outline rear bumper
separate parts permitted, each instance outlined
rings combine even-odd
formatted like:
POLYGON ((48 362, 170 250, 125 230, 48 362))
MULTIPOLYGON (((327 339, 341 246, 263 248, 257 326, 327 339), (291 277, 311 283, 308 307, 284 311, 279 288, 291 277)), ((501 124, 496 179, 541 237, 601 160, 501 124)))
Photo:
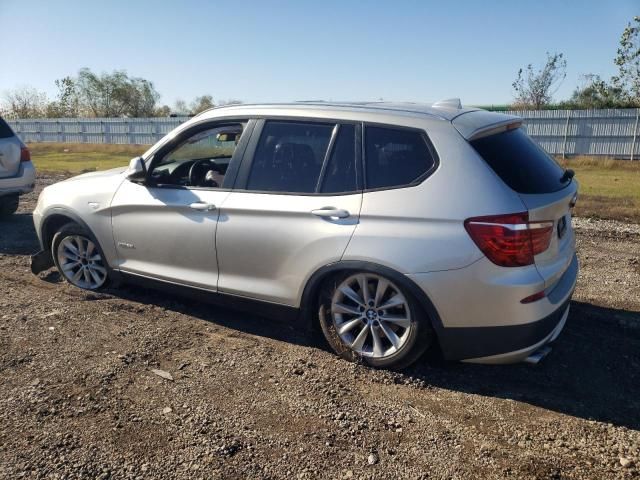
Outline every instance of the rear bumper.
MULTIPOLYGON (((480 280, 473 272, 456 271, 457 276, 449 272, 435 277, 412 276, 432 300, 441 318, 442 324, 435 326, 439 342, 445 358, 449 360, 461 360, 479 363, 511 363, 521 361, 544 345, 554 340, 560 333, 568 315, 568 309, 578 276, 578 260, 574 253, 572 260, 555 285, 546 292, 546 297, 530 304, 521 304, 519 300, 527 296, 527 281, 515 286, 480 280), (473 289, 480 290, 481 294, 472 294, 473 289)), ((541 286, 536 282, 533 289, 539 291, 541 286)))
POLYGON ((0 196, 19 194, 19 195, 31 192, 35 186, 35 169, 32 162, 24 162, 20 164, 20 169, 16 175, 12 177, 0 178, 0 196))
MULTIPOLYGON (((471 348, 468 343, 463 354, 465 363, 504 364, 521 362, 545 345, 555 340, 563 329, 569 312, 569 300, 552 314, 538 322, 521 326, 503 327, 497 327, 504 330, 497 331, 490 327, 486 330, 494 330, 493 332, 476 332, 480 334, 472 340, 477 344, 481 344, 481 348, 471 348), (487 352, 502 352, 489 354, 487 352), (467 358, 470 354, 474 358, 467 358)), ((454 338, 454 343, 461 345, 460 338, 454 338)))

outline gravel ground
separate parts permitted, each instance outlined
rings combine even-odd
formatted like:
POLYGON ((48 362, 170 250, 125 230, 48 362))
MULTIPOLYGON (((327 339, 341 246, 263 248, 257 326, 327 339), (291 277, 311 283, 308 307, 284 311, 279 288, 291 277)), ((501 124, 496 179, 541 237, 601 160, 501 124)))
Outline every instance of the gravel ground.
MULTIPOLYGON (((640 467, 640 226, 576 218, 582 272, 567 325, 550 355, 538 366, 520 365, 497 367, 447 363, 433 355, 400 374, 374 370, 342 361, 289 325, 128 286, 94 295, 65 285, 55 273, 31 276, 28 255, 38 248, 28 212, 34 207, 36 195, 27 195, 18 215, 0 224, 0 478, 537 478, 639 478, 640 467)), ((63 177, 53 175, 40 178, 39 188, 63 177)))

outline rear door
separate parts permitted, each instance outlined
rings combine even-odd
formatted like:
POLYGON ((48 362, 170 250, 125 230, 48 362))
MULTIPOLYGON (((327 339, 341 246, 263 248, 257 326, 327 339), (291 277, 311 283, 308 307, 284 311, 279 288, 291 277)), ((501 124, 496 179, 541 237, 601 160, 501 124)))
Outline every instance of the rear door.
POLYGON ((3 178, 15 176, 18 172, 20 164, 20 159, 22 143, 4 120, 0 117, 0 178, 3 178))
POLYGON ((576 200, 578 187, 577 182, 565 175, 564 169, 520 129, 516 128, 492 135, 486 136, 472 140, 471 144, 498 176, 512 189, 518 193, 528 211, 530 222, 553 222, 553 231, 549 248, 535 257, 535 262, 539 272, 544 278, 546 287, 552 286, 569 266, 575 253, 575 236, 571 222, 571 210, 576 200))
POLYGON ((362 198, 359 173, 360 141, 360 126, 354 123, 284 120, 263 120, 257 125, 244 157, 236 185, 221 208, 216 237, 218 255, 219 291, 289 305, 296 305, 306 280, 318 268, 341 259, 358 222, 362 198))

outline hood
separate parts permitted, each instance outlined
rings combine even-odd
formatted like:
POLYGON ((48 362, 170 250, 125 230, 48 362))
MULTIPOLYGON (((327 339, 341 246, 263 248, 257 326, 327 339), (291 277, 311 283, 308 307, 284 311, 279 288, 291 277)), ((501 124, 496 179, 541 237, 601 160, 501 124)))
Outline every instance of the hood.
POLYGON ((112 169, 101 171, 90 172, 81 174, 70 178, 64 181, 69 181, 82 180, 90 178, 94 179, 99 178, 108 178, 120 175, 126 171, 128 167, 117 167, 112 169))

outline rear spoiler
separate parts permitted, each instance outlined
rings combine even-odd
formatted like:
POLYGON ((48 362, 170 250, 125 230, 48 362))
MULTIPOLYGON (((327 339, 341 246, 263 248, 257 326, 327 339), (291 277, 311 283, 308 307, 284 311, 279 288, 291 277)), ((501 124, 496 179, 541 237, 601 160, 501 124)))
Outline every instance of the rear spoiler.
POLYGON ((470 141, 520 127, 523 121, 520 117, 481 110, 477 110, 464 113, 456 117, 452 121, 453 125, 466 140, 470 141))

